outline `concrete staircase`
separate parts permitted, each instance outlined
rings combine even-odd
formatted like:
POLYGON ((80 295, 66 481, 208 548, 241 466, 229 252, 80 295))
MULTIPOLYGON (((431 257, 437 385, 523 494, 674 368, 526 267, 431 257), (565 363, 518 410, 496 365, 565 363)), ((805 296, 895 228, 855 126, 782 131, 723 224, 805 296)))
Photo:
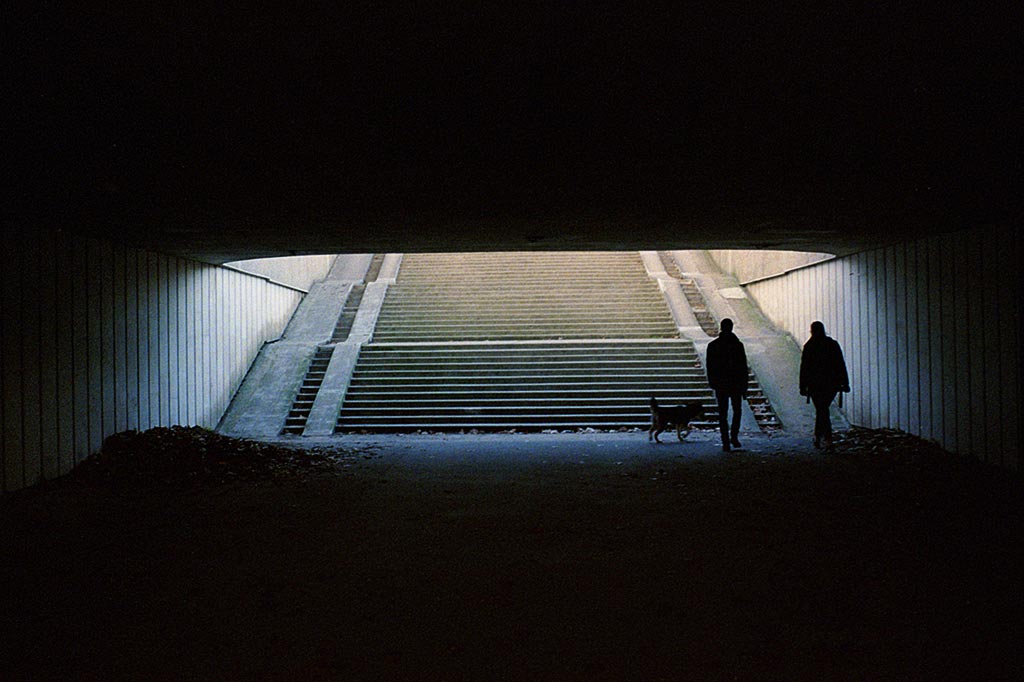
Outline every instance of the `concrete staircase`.
POLYGON ((376 282, 384 259, 384 254, 373 254, 364 277, 361 281, 354 283, 345 302, 329 343, 334 344, 347 341, 366 290, 366 284, 376 282))
MULTIPOLYGON (((762 326, 749 311, 725 307, 699 268, 672 265, 680 253, 582 253, 385 254, 339 256, 326 279, 313 285, 280 339, 264 345, 218 428, 223 434, 268 439, 283 434, 321 437, 340 432, 379 431, 557 430, 647 428, 651 395, 667 406, 697 400, 708 410, 694 426, 713 427, 717 414, 700 360, 721 312, 739 317, 748 331, 762 326), (708 319, 700 325, 692 308, 697 307, 708 319)), ((770 405, 754 379, 749 407, 744 406, 744 431, 779 426, 770 405)), ((746 336, 750 364, 770 373, 778 362, 761 362, 763 338, 746 336)))
POLYGON ((317 347, 290 409, 285 421, 283 433, 302 434, 306 425, 318 392, 322 384, 335 347, 331 345, 322 345, 317 347))
POLYGON ((683 274, 674 258, 667 252, 659 252, 659 257, 667 273, 677 279, 686 300, 694 316, 704 333, 711 337, 716 337, 719 332, 719 324, 709 309, 707 303, 696 282, 692 277, 687 277, 683 274))
MULTIPOLYGON (((697 399, 712 407, 699 359, 692 343, 680 340, 648 341, 620 340, 580 342, 526 342, 518 344, 371 344, 362 351, 337 423, 339 431, 420 429, 427 430, 500 429, 519 430, 644 427, 649 423, 649 398, 656 395, 664 405, 697 399)), ((709 426, 709 414, 700 423, 709 426)))
POLYGON ((539 430, 645 428, 649 422, 649 398, 655 395, 664 406, 698 399, 709 409, 696 426, 714 425, 717 414, 694 343, 680 337, 661 290, 648 275, 639 253, 553 253, 407 254, 381 308, 371 343, 362 346, 335 425, 338 432, 365 431, 539 430))
POLYGON ((405 254, 396 283, 389 288, 373 336, 374 342, 413 342, 558 339, 675 338, 679 336, 657 284, 647 276, 638 252, 614 252, 606 253, 537 253, 405 254))

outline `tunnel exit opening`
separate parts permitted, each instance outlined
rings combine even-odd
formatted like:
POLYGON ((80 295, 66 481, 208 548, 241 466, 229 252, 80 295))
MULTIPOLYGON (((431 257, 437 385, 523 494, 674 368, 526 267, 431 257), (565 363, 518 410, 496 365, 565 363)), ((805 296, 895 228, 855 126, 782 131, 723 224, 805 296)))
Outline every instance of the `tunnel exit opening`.
MULTIPOLYGON (((651 397, 664 404, 701 403, 706 411, 693 425, 711 430, 716 425, 717 404, 707 382, 703 354, 723 318, 737 318, 741 335, 759 339, 751 348, 750 392, 744 407, 743 429, 756 432, 773 431, 785 425, 779 414, 796 410, 772 408, 772 395, 784 398, 783 391, 758 379, 759 371, 778 363, 782 338, 765 343, 766 325, 749 304, 735 275, 723 271, 710 252, 693 251, 648 251, 640 252, 501 252, 338 255, 324 281, 312 288, 281 339, 269 353, 283 357, 257 376, 281 374, 289 376, 287 413, 263 391, 243 386, 220 427, 228 434, 262 437, 400 432, 533 432, 645 430, 649 427, 651 397), (301 346, 302 355, 284 354, 283 348, 301 346)), ((744 266, 762 278, 825 260, 828 254, 751 254, 744 260, 730 252, 721 252, 723 261, 744 266)), ((780 364, 793 365, 792 352, 780 364)), ((774 381, 780 370, 764 373, 774 381)))
MULTIPOLYGON (((227 432, 267 437, 391 432, 558 431, 577 429, 646 429, 650 397, 681 403, 697 397, 710 405, 703 355, 723 318, 735 320, 737 337, 746 340, 758 395, 749 403, 752 425, 813 434, 813 411, 799 394, 799 349, 808 338, 810 323, 820 320, 846 353, 852 387, 841 409, 832 409, 833 424, 895 429, 922 436, 950 449, 1003 463, 1016 461, 1017 389, 998 382, 1001 369, 1020 375, 1009 344, 1017 338, 1006 319, 1018 319, 1016 303, 978 276, 990 243, 962 236, 933 239, 842 256, 820 253, 712 249, 701 251, 362 254, 335 257, 328 279, 311 288, 304 304, 317 297, 316 286, 333 287, 328 314, 306 315, 297 309, 288 330, 315 330, 298 361, 292 357, 288 404, 276 404, 273 418, 249 419, 248 433, 228 414, 221 425, 227 432), (953 322, 958 314, 984 323, 982 356, 964 365, 952 359, 970 346, 969 331, 953 322), (985 291, 980 304, 969 308, 954 279, 961 274, 985 291), (963 407, 956 396, 981 395, 980 407, 963 407), (955 255, 962 240, 965 268, 955 255)), ((699 426, 713 428, 716 416, 712 408, 699 426)))
MULTIPOLYGON (((304 281, 283 273, 257 274, 251 261, 221 265, 85 238, 72 232, 15 230, 5 258, 0 364, 3 397, 2 486, 8 492, 61 476, 101 448, 105 437, 121 432, 179 425, 226 429, 263 440, 279 438, 318 345, 333 346, 324 382, 309 407, 321 433, 334 434, 349 381, 326 382, 338 368, 355 368, 362 345, 391 343, 392 349, 422 347, 430 339, 384 338, 376 316, 384 311, 389 288, 399 289, 403 255, 381 253, 379 277, 365 283, 372 256, 315 256, 304 281), (344 340, 331 344, 353 283, 365 286, 359 305, 349 304, 350 327, 344 340), (332 269, 359 260, 359 273, 328 277, 332 269), (326 309, 309 305, 323 291, 326 309), (260 409, 238 409, 249 401, 260 409)), ((912 433, 952 451, 1014 469, 1020 467, 1020 304, 1015 280, 1020 258, 1019 233, 1009 225, 999 225, 925 237, 781 268, 781 272, 749 274, 740 267, 766 254, 738 255, 725 251, 672 252, 674 257, 694 253, 718 271, 698 284, 713 320, 755 308, 777 333, 754 335, 738 314, 736 333, 750 345, 774 352, 806 341, 810 321, 821 320, 846 353, 852 387, 841 412, 854 425, 912 433), (729 313, 714 315, 715 305, 729 305, 729 313)), ((630 267, 663 311, 669 310, 668 338, 636 338, 652 322, 636 319, 623 331, 572 339, 564 333, 503 342, 521 347, 542 342, 567 347, 620 336, 632 343, 680 347, 692 326, 691 341, 710 338, 684 291, 674 289, 684 278, 671 272, 654 250, 654 267, 637 251, 630 267), (674 290, 694 319, 673 318, 666 293, 674 290)), ((786 412, 786 399, 797 395, 797 368, 774 360, 758 367, 753 349, 751 365, 784 429, 799 429, 806 404, 786 412)), ((503 305, 528 290, 509 286, 510 270, 496 277, 496 299, 477 292, 462 321, 483 331, 503 305)), ((555 317, 554 325, 599 321, 576 298, 555 317)), ((591 283, 590 293, 600 291, 598 276, 573 276, 564 267, 547 289, 559 292, 567 283, 591 283)), ((642 429, 643 405, 623 426, 642 429)), ((440 318, 427 316, 427 332, 440 332, 440 318)), ((499 339, 476 338, 473 342, 498 350, 499 339)), ((598 301, 599 310, 615 308, 609 295, 598 301)), ((701 359, 704 346, 694 341, 694 356, 701 359)), ((679 274, 701 271, 684 265, 679 274)))

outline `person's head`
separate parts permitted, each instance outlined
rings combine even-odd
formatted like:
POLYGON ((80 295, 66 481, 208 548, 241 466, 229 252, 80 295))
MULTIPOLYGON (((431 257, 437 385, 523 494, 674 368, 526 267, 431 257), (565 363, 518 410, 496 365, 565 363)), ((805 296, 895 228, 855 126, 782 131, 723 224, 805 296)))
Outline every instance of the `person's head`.
POLYGON ((727 333, 732 332, 734 324, 732 320, 728 318, 724 318, 720 324, 720 329, 722 333, 727 333))
POLYGON ((810 327, 810 332, 812 337, 821 336, 825 336, 825 328, 822 322, 818 321, 813 321, 810 327))

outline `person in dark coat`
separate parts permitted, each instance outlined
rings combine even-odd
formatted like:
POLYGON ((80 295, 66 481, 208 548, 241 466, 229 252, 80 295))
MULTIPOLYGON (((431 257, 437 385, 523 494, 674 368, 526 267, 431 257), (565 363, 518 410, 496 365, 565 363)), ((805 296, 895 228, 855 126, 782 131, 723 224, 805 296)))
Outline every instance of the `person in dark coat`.
POLYGON ((740 447, 739 434, 741 418, 741 400, 747 395, 749 372, 744 347, 733 332, 733 321, 727 318, 721 321, 719 337, 709 343, 707 350, 707 374, 709 386, 715 391, 718 406, 720 431, 724 451, 730 451, 732 447, 740 447), (731 426, 728 422, 728 408, 731 402, 733 412, 731 426))
POLYGON ((802 353, 799 382, 801 395, 806 396, 814 403, 816 414, 814 437, 814 446, 832 448, 832 432, 830 414, 830 406, 838 392, 850 392, 848 373, 843 354, 838 342, 827 335, 822 321, 814 321, 810 327, 811 338, 805 343, 802 353))

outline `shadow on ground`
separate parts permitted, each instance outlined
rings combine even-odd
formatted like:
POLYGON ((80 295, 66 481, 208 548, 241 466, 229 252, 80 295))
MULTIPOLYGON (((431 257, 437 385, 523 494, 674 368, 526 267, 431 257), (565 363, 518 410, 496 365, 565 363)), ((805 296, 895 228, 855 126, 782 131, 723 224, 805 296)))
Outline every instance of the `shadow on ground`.
POLYGON ((708 432, 651 446, 642 433, 359 437, 316 445, 331 466, 276 466, 246 479, 172 483, 70 481, 0 499, 3 602, 0 679, 384 680, 863 679, 1017 679, 1021 671, 1021 514, 1019 478, 936 452, 898 434, 853 433, 834 455, 821 454, 786 436, 748 435, 745 449, 723 456, 708 432))

